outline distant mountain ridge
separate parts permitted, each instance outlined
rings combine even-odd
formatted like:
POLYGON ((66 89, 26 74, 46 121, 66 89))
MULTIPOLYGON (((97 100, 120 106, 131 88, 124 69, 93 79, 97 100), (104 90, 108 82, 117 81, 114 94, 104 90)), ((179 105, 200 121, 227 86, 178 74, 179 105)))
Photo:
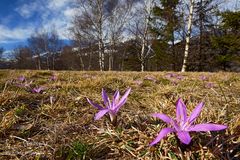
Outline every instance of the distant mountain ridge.
MULTIPOLYGON (((11 55, 10 55, 13 50, 19 47, 20 47, 28 46, 28 41, 26 40, 19 40, 17 41, 1 42, 0 43, 0 47, 3 47, 5 51, 4 50, 3 58, 4 58, 8 59, 12 57, 11 55)), ((68 39, 64 39, 60 40, 62 44, 62 46, 69 45, 71 45, 72 41, 68 39)))

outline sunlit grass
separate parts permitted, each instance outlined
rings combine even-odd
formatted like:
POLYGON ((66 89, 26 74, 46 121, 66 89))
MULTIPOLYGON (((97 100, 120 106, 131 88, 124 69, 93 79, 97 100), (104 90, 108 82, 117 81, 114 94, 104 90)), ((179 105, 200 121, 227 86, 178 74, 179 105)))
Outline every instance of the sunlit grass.
POLYGON ((10 71, 0 71, 0 155, 0 159, 42 159, 46 158, 53 159, 66 159, 67 157, 85 159, 180 159, 237 159, 240 155, 239 151, 240 143, 240 74, 236 73, 176 73, 185 77, 181 80, 173 77, 166 77, 168 72, 147 72, 143 73, 135 72, 77 72, 25 71, 10 71), (197 120, 197 123, 208 122, 213 122, 230 126, 226 131, 207 133, 191 133, 192 141, 189 146, 179 146, 176 138, 173 133, 167 137, 154 147, 149 148, 149 143, 154 139, 159 131, 166 126, 164 122, 154 119, 149 115, 154 112, 164 113, 175 118, 175 103, 180 96, 187 105, 190 112, 200 102, 205 102, 205 105, 200 116, 197 120), (128 87, 133 88, 126 103, 121 109, 118 116, 118 127, 111 125, 105 116, 99 121, 93 121, 94 114, 98 111, 87 102, 86 97, 92 99, 98 103, 102 104, 102 98, 100 93, 103 87, 111 96, 115 90, 119 90, 122 95, 128 87), (28 79, 33 80, 34 85, 47 87, 42 94, 34 94, 14 85, 13 80, 18 78, 20 75, 24 75, 28 79), (56 81, 50 81, 49 79, 53 72, 58 77, 56 81), (201 80, 200 75, 208 76, 208 80, 201 80), (205 87, 208 82, 214 83, 213 87, 205 87), (136 79, 143 83, 135 83, 136 79), (50 101, 52 95, 54 100, 50 101))

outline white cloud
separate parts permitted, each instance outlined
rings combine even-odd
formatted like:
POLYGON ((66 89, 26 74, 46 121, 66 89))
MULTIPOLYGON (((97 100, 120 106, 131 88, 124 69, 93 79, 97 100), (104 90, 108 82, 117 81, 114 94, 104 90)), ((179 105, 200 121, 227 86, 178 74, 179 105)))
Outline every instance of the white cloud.
POLYGON ((72 3, 76 0, 48 0, 48 4, 47 7, 49 11, 49 12, 42 15, 42 24, 44 28, 49 29, 53 26, 55 27, 58 32, 60 38, 63 39, 69 38, 68 35, 68 30, 71 25, 72 17, 74 16, 75 12, 76 9, 72 7, 72 3), (51 14, 52 18, 48 18, 49 14, 51 14))
POLYGON ((26 19, 31 17, 33 14, 41 9, 42 9, 42 5, 41 5, 40 1, 33 1, 35 2, 26 3, 16 8, 15 11, 19 13, 22 17, 26 19))
POLYGON ((10 40, 23 40, 28 38, 33 32, 36 28, 41 30, 41 28, 46 30, 50 30, 54 25, 55 28, 58 32, 61 39, 65 39, 68 38, 68 28, 70 27, 72 18, 74 16, 75 10, 72 6, 72 5, 75 0, 43 0, 25 1, 25 0, 20 2, 22 3, 14 9, 19 15, 25 19, 26 19, 26 21, 23 26, 15 26, 14 28, 10 28, 5 25, 0 25, 0 42, 6 42, 10 40), (37 14, 39 18, 34 21, 36 22, 30 21, 28 21, 28 19, 35 15, 33 14, 37 14), (35 24, 33 23, 38 24, 38 26, 34 25, 35 24))
POLYGON ((75 14, 77 10, 75 9, 77 8, 68 8, 63 12, 65 16, 65 17, 70 18, 72 18, 75 14))
POLYGON ((69 5, 71 3, 75 1, 73 0, 48 0, 48 8, 52 9, 53 10, 57 10, 69 5))
POLYGON ((231 10, 235 10, 236 11, 240 10, 240 4, 239 0, 222 0, 222 4, 221 2, 219 7, 221 11, 231 10))
POLYGON ((12 29, 2 25, 0 25, 0 31, 1 29, 0 36, 0 42, 2 43, 6 43, 13 40, 24 40, 28 37, 29 37, 33 30, 33 28, 31 27, 17 27, 12 29))

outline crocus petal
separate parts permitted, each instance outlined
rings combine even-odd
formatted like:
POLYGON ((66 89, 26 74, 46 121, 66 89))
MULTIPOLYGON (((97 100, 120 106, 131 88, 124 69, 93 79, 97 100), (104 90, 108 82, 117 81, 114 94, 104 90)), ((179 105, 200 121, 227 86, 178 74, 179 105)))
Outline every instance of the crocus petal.
POLYGON ((44 89, 41 87, 38 88, 36 87, 32 89, 32 92, 35 93, 39 93, 44 89))
POLYGON ((176 120, 182 124, 184 124, 186 122, 187 116, 186 106, 182 100, 183 99, 179 98, 176 105, 176 120))
POLYGON ((204 104, 202 101, 201 103, 196 106, 196 107, 192 112, 190 116, 188 121, 190 125, 191 124, 196 120, 196 119, 199 115, 201 111, 203 106, 204 106, 204 104))
POLYGON ((226 129, 227 127, 226 125, 222 125, 210 123, 205 123, 207 124, 197 124, 193 126, 192 126, 187 130, 190 131, 194 131, 198 132, 205 131, 217 131, 226 129))
POLYGON ((125 93, 120 100, 117 105, 115 105, 113 109, 115 110, 119 110, 120 107, 124 105, 131 90, 131 88, 129 88, 125 93))
POLYGON ((126 99, 127 99, 128 96, 131 90, 131 88, 129 88, 122 97, 120 101, 118 102, 120 103, 126 99))
POLYGON ((149 145, 152 146, 156 144, 169 133, 176 131, 172 128, 163 128, 159 133, 157 136, 149 145))
POLYGON ((94 120, 98 120, 102 117, 108 112, 109 112, 109 109, 102 109, 104 110, 100 110, 97 114, 96 112, 94 120))
POLYGON ((104 101, 105 106, 108 107, 109 107, 110 103, 109 104, 109 99, 104 89, 102 89, 102 97, 104 101))
POLYGON ((122 106, 126 103, 127 99, 123 99, 125 100, 123 101, 122 102, 117 104, 117 105, 114 106, 114 109, 112 109, 112 112, 116 114, 122 106))
POLYGON ((177 135, 181 142, 185 144, 189 144, 191 142, 191 138, 188 132, 184 131, 179 131, 181 132, 177 132, 177 135))
POLYGON ((164 114, 156 113, 150 115, 153 117, 158 118, 169 124, 170 123, 174 121, 168 116, 164 114))
POLYGON ((114 99, 117 100, 119 100, 120 94, 118 90, 117 90, 114 95, 114 99))
POLYGON ((100 110, 105 109, 103 107, 93 102, 89 99, 87 97, 87 101, 94 107, 100 110))
POLYGON ((113 97, 112 106, 113 106, 117 105, 115 104, 118 103, 120 96, 120 94, 118 90, 117 90, 114 95, 113 97))

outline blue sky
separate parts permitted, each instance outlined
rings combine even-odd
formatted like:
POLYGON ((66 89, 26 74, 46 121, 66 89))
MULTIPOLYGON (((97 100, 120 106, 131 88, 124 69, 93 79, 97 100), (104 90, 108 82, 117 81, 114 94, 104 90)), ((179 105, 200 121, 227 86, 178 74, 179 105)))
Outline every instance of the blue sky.
MULTIPOLYGON (((61 39, 69 39, 68 32, 68 28, 70 27, 72 18, 76 10, 73 6, 73 2, 76 0, 0 0, 0 47, 4 47, 6 51, 9 51, 20 45, 27 45, 27 39, 34 31, 43 29, 50 30, 52 26, 56 26, 55 27, 59 34, 61 39)), ((237 0, 221 0, 227 2, 222 6, 223 10, 227 8, 233 8, 237 0)))
POLYGON ((24 45, 28 42, 26 40, 34 31, 43 29, 50 30, 54 26, 58 32, 61 39, 69 39, 67 32, 71 24, 70 23, 75 11, 73 7, 72 7, 74 0, 0 0, 0 47, 4 47, 7 51, 12 49, 20 45, 24 45))

